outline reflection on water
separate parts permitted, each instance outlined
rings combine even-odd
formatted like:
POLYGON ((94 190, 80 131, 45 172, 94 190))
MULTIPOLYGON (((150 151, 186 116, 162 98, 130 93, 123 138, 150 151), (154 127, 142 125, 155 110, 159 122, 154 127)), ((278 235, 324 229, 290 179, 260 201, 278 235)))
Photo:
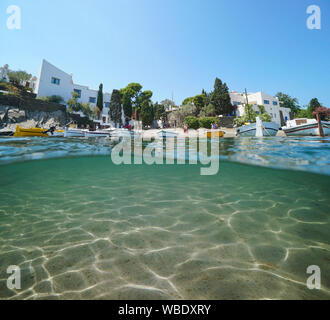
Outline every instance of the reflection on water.
MULTIPOLYGON (((200 176, 199 166, 176 165, 170 166, 114 166, 108 157, 82 157, 23 162, 0 166, 0 298, 5 299, 274 299, 330 299, 330 256, 329 252, 330 228, 329 176, 304 172, 272 169, 221 161, 219 174, 215 176, 200 176), (10 264, 22 267, 22 290, 9 290, 6 286, 6 269, 10 264), (310 290, 306 288, 307 268, 311 265, 318 265, 322 272, 322 290, 310 290)), ((303 142, 309 148, 308 155, 304 155, 302 143, 292 139, 286 147, 281 139, 272 144, 273 151, 261 140, 255 148, 248 139, 222 141, 225 157, 238 160, 254 158, 266 162, 272 151, 278 159, 285 158, 277 150, 286 150, 291 160, 304 158, 307 162, 311 154, 321 155, 303 167, 313 169, 317 164, 329 161, 323 147, 328 147, 328 141, 321 145, 309 139, 303 142), (258 150, 258 155, 243 155, 244 150, 258 150)), ((31 144, 22 146, 21 155, 13 145, 23 143, 6 141, 0 152, 11 150, 5 157, 23 157, 27 154, 44 153, 47 146, 35 141, 31 144)), ((74 141, 78 150, 79 143, 89 150, 107 152, 103 142, 95 145, 74 141)), ((50 152, 66 152, 66 143, 60 140, 56 150, 55 143, 50 152)))

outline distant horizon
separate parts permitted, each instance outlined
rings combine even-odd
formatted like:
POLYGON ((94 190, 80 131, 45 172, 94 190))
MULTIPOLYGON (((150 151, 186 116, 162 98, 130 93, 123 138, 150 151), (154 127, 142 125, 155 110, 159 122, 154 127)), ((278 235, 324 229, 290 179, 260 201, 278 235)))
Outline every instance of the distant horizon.
POLYGON ((111 93, 113 89, 120 89, 133 82, 140 83, 144 89, 153 91, 152 101, 159 102, 173 97, 176 104, 180 106, 184 99, 201 93, 203 89, 208 92, 212 91, 215 78, 219 78, 228 85, 230 91, 263 92, 272 95, 282 92, 298 99, 299 105, 303 108, 315 97, 326 107, 330 107, 330 94, 328 87, 330 80, 330 62, 328 56, 330 49, 330 3, 325 0, 293 0, 288 3, 282 0, 265 3, 261 0, 207 1, 179 1, 169 0, 164 3, 155 3, 151 0, 123 1, 87 0, 82 3, 76 0, 68 2, 60 0, 55 4, 39 0, 28 3, 18 0, 14 3, 21 8, 22 24, 20 31, 6 29, 7 7, 13 4, 11 0, 4 0, 0 5, 0 33, 6 45, 2 49, 0 65, 8 64, 11 70, 24 70, 37 77, 43 58, 67 73, 73 73, 74 82, 95 90, 103 83, 105 91, 111 93), (314 4, 320 6, 322 14, 322 26, 320 30, 310 30, 306 27, 307 7, 314 4))

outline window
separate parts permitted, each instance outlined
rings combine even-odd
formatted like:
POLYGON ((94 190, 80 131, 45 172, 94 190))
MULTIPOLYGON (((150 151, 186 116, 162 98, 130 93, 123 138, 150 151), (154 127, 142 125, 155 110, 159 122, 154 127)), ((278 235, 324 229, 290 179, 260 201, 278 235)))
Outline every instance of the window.
POLYGON ((51 83, 53 84, 60 85, 60 79, 52 77, 51 79, 51 83))
POLYGON ((90 97, 89 100, 90 103, 96 103, 96 98, 94 97, 90 97))
POLYGON ((276 106, 278 105, 277 101, 273 101, 273 105, 276 106))
POLYGON ((105 108, 110 108, 110 102, 105 102, 104 104, 105 108))
POLYGON ((268 100, 264 100, 264 104, 270 104, 270 101, 268 100))
POLYGON ((234 106, 238 106, 240 103, 236 101, 234 101, 233 104, 234 106))
POLYGON ((74 92, 78 94, 78 98, 81 98, 81 90, 75 89, 74 88, 74 92))

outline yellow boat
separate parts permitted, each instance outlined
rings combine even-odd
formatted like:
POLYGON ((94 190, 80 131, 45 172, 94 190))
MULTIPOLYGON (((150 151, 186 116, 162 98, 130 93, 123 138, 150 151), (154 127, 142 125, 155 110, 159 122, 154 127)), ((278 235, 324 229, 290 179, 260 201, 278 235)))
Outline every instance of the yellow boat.
POLYGON ((221 138, 223 137, 225 133, 222 131, 208 131, 207 134, 207 138, 221 138))
POLYGON ((44 132, 48 130, 46 130, 41 128, 32 128, 26 129, 17 125, 16 130, 15 134, 14 132, 14 137, 48 137, 48 134, 44 132))

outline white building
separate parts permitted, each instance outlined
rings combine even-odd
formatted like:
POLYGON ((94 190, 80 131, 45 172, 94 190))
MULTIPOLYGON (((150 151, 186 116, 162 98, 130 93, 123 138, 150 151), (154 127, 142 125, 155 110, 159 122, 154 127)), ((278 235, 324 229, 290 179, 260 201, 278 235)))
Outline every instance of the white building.
MULTIPOLYGON (((91 110, 95 107, 97 102, 98 90, 93 90, 86 86, 79 85, 74 83, 73 80, 72 74, 68 74, 51 64, 45 60, 43 60, 41 66, 35 89, 35 93, 37 94, 37 97, 46 96, 46 97, 54 95, 61 96, 65 103, 72 97, 72 92, 78 93, 78 101, 82 103, 90 103, 91 110)), ((109 116, 109 110, 110 104, 111 94, 107 93, 104 93, 104 104, 101 117, 100 124, 104 125, 110 123, 109 116)))
POLYGON ((273 121, 281 126, 281 112, 285 122, 290 120, 290 115, 291 109, 281 107, 280 102, 278 98, 261 92, 253 93, 247 93, 247 100, 245 93, 241 93, 234 91, 230 93, 232 105, 237 106, 237 116, 240 117, 245 114, 245 106, 247 103, 251 104, 256 112, 261 112, 257 105, 261 105, 265 107, 265 111, 271 115, 273 121))

